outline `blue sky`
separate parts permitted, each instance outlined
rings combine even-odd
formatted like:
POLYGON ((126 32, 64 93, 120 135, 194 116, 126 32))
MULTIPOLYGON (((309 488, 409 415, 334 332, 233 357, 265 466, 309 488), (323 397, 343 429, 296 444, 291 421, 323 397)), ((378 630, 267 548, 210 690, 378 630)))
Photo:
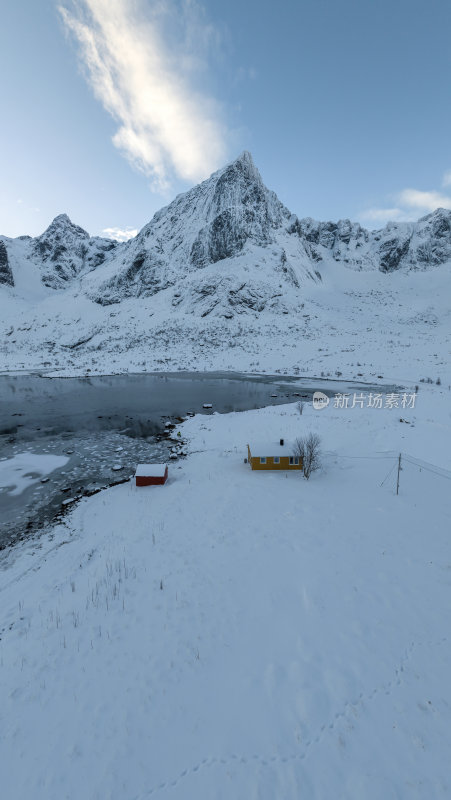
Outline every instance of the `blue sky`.
POLYGON ((244 148, 251 152, 265 182, 295 214, 323 219, 356 218, 372 229, 391 219, 416 219, 439 205, 451 208, 451 3, 447 0, 281 0, 277 3, 260 0, 209 0, 203 3, 187 0, 18 0, 3 5, 0 38, 1 123, 0 128, 0 233, 12 236, 41 233, 56 214, 64 212, 94 235, 113 229, 120 236, 143 226, 162 205, 238 155, 244 148))

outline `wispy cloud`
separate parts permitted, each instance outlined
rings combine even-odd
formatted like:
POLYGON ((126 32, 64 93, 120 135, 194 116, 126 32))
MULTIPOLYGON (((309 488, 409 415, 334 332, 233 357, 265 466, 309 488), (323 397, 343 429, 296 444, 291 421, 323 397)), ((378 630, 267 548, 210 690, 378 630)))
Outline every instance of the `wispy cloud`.
POLYGON ((401 218, 403 215, 402 209, 396 207, 394 208, 371 208, 367 209, 360 214, 360 218, 363 220, 380 224, 384 224, 390 221, 395 221, 401 218))
POLYGON ((69 7, 61 5, 59 11, 65 26, 76 38, 87 78, 96 96, 119 125, 112 142, 135 167, 151 178, 154 188, 166 189, 172 174, 188 182, 202 180, 225 161, 227 133, 218 104, 204 92, 195 87, 203 65, 202 54, 207 52, 215 33, 214 27, 207 23, 193 0, 185 0, 180 6, 173 0, 164 3, 155 2, 145 5, 135 0, 80 0, 69 7), (174 19, 173 30, 167 23, 174 19))
POLYGON ((24 200, 21 198, 17 198, 16 203, 22 208, 19 210, 27 212, 28 211, 32 211, 37 213, 41 212, 39 207, 31 206, 27 203, 24 203, 24 200))
POLYGON ((451 209, 451 198, 436 191, 422 191, 414 189, 406 189, 398 194, 400 204, 409 208, 429 212, 433 211, 439 207, 451 209))
MULTIPOLYGON (((451 196, 436 190, 425 191, 412 188, 406 188, 391 197, 392 207, 374 207, 362 211, 359 216, 362 221, 380 224, 384 224, 390 221, 415 221, 422 215, 432 212, 439 207, 451 210, 451 196)), ((444 173, 442 181, 443 187, 451 186, 451 170, 444 173)))
POLYGON ((122 229, 118 227, 109 227, 102 230, 101 235, 107 238, 116 240, 122 242, 126 241, 136 236, 139 230, 127 227, 122 229))

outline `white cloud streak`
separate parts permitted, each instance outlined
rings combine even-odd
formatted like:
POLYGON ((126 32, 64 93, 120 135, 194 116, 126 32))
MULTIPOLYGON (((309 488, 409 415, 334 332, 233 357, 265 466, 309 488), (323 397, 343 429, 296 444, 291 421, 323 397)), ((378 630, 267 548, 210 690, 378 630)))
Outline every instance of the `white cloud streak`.
POLYGON ((87 78, 97 98, 118 123, 118 129, 113 138, 113 143, 135 167, 151 179, 153 187, 159 190, 167 188, 173 174, 189 183, 204 179, 225 161, 227 132, 216 102, 194 87, 202 54, 190 52, 193 30, 197 26, 200 42, 211 38, 213 27, 204 22, 193 1, 186 0, 176 26, 180 28, 180 18, 185 27, 185 39, 175 46, 174 36, 165 36, 162 23, 167 21, 169 7, 175 15, 178 6, 151 4, 146 7, 132 0, 81 0, 69 8, 60 5, 59 10, 66 29, 76 37, 87 78))
POLYGON ((395 221, 399 219, 403 216, 403 211, 399 208, 369 208, 360 214, 360 218, 369 222, 373 222, 381 224, 384 224, 390 221, 395 221))
POLYGON ((451 198, 444 195, 436 191, 422 191, 414 189, 406 189, 399 193, 398 197, 400 204, 412 209, 417 209, 421 211, 431 212, 440 207, 448 209, 451 209, 451 198))
POLYGON ((126 241, 136 236, 138 232, 138 229, 128 228, 123 229, 118 227, 109 227, 102 230, 101 235, 107 238, 116 240, 122 242, 126 241))
MULTIPOLYGON (((451 197, 436 190, 424 191, 412 188, 406 188, 391 198, 397 206, 365 209, 359 216, 362 221, 373 222, 381 225, 391 221, 415 221, 421 216, 434 211, 438 208, 451 209, 451 197)), ((444 173, 442 183, 444 187, 451 186, 451 170, 444 173)))

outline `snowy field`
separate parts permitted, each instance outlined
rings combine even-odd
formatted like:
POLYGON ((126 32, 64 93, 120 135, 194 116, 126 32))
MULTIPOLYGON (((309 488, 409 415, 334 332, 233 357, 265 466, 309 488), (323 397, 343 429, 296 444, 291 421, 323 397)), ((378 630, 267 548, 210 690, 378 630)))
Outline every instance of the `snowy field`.
POLYGON ((390 273, 355 271, 334 262, 321 265, 322 284, 305 284, 303 291, 303 308, 293 313, 283 313, 247 311, 229 320, 213 315, 199 318, 190 306, 184 311, 173 307, 170 289, 150 298, 126 299, 117 305, 102 307, 74 289, 42 291, 42 297, 21 298, 5 291, 0 294, 0 366, 2 371, 45 370, 47 374, 68 375, 187 370, 227 370, 268 374, 278 372, 292 375, 342 377, 373 382, 381 374, 386 382, 418 383, 421 378, 441 379, 443 384, 451 384, 451 318, 449 306, 449 264, 427 271, 390 273))
POLYGON ((294 404, 229 415, 197 416, 180 426, 189 443, 189 458, 171 467, 167 486, 138 489, 127 483, 80 502, 59 526, 32 543, 4 554, 2 561, 0 647, 2 796, 11 800, 166 800, 250 800, 446 798, 451 794, 451 710, 450 661, 451 555, 449 542, 451 502, 449 477, 404 461, 399 496, 395 495, 397 451, 450 470, 450 393, 446 387, 421 387, 414 410, 355 408, 314 411, 309 403, 301 417, 294 404), (252 472, 243 462, 247 440, 291 438, 310 430, 320 433, 324 451, 323 468, 307 482, 297 474, 252 472))

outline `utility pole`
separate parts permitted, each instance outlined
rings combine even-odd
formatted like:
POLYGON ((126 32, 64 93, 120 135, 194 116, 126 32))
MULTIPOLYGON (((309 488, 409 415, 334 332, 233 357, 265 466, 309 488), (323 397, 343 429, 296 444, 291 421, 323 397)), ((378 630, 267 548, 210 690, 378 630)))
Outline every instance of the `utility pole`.
POLYGON ((399 492, 400 472, 401 470, 401 454, 400 452, 398 459, 398 463, 397 480, 396 493, 398 496, 399 492))

